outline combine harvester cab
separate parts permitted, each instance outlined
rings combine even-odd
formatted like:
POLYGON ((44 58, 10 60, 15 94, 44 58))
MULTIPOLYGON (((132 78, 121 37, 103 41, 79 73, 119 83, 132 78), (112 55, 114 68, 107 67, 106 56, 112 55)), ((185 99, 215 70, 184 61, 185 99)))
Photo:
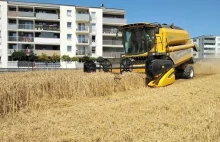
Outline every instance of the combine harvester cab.
POLYGON ((193 78, 194 74, 194 70, 192 66, 189 65, 193 63, 193 56, 192 49, 197 52, 197 46, 191 43, 188 32, 180 28, 173 25, 160 24, 156 23, 133 23, 135 24, 130 24, 119 27, 119 30, 122 34, 122 40, 125 52, 122 56, 118 65, 119 66, 114 66, 110 60, 106 59, 99 59, 98 65, 91 61, 84 62, 84 72, 94 72, 98 69, 100 71, 117 73, 130 72, 137 72, 146 74, 146 82, 149 87, 161 87, 169 85, 173 83, 177 77, 189 79, 193 78))

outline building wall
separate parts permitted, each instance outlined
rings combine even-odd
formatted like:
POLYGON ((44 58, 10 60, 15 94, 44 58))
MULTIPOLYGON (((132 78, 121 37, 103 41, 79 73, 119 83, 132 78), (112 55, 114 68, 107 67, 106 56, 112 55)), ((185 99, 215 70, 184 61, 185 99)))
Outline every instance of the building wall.
POLYGON ((193 39, 193 43, 196 43, 199 47, 199 52, 195 53, 194 51, 194 57, 197 58, 203 59, 204 58, 220 58, 220 36, 199 36, 201 37, 197 37, 193 39))
POLYGON ((60 48, 61 52, 61 56, 64 55, 70 55, 68 56, 72 57, 76 55, 76 33, 75 35, 76 24, 75 19, 76 21, 75 10, 76 12, 75 7, 71 6, 60 6, 60 22, 61 32, 60 36, 61 40, 61 44, 60 48), (71 22, 72 23, 72 27, 71 28, 67 28, 67 22, 71 22), (67 16, 67 10, 71 10, 72 12, 71 16, 67 16), (67 39, 67 34, 71 34, 72 35, 72 39, 70 40, 67 39), (67 46, 71 46, 72 48, 72 50, 71 51, 67 51, 67 46))
POLYGON ((1 42, 0 46, 1 54, 1 67, 3 68, 7 68, 8 54, 8 43, 7 45, 8 37, 8 30, 7 32, 8 27, 7 20, 8 22, 7 11, 7 2, 5 1, 0 1, 0 4, 1 8, 0 6, 1 17, 0 21, 1 31, 0 29, 1 33, 1 39, 0 43, 1 42))
MULTIPOLYGON (((101 9, 89 8, 89 12, 91 16, 92 12, 95 12, 96 14, 96 18, 95 22, 91 21, 90 24, 90 28, 92 28, 92 25, 93 23, 96 24, 96 30, 95 35, 94 33, 96 40, 96 41, 94 45, 95 48, 96 46, 96 53, 91 55, 94 57, 96 57, 103 56, 103 52, 102 50, 103 42, 102 44, 103 38, 103 25, 102 27, 103 15, 102 17, 103 13, 103 10, 101 9)), ((89 49, 90 47, 90 51, 92 51, 93 44, 91 43, 89 49)), ((91 30, 90 35, 94 35, 91 33, 93 32, 91 30)), ((90 38, 90 42, 91 40, 91 38, 92 36, 90 38)))

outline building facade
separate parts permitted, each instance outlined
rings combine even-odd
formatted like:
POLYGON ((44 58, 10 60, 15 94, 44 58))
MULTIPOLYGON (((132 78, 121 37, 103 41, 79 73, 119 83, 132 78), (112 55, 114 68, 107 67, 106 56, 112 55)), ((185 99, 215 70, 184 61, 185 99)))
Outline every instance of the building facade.
POLYGON ((0 1, 0 20, 1 42, 0 46, 1 68, 8 68, 8 62, 12 60, 10 55, 15 51, 19 51, 24 50, 27 54, 31 51, 38 55, 45 53, 49 56, 51 56, 55 53, 61 56, 64 55, 68 55, 71 57, 80 57, 84 56, 99 57, 99 56, 112 58, 120 56, 124 50, 122 45, 121 36, 116 40, 117 27, 126 24, 125 14, 125 10, 121 9, 115 9, 105 8, 104 6, 98 7, 84 7, 68 5, 49 4, 25 2, 4 1, 0 1))
POLYGON ((193 38, 192 41, 193 43, 197 44, 199 48, 199 52, 194 52, 193 54, 195 58, 203 59, 205 58, 209 59, 207 58, 220 58, 220 36, 214 36, 209 35, 205 36, 201 36, 193 38))

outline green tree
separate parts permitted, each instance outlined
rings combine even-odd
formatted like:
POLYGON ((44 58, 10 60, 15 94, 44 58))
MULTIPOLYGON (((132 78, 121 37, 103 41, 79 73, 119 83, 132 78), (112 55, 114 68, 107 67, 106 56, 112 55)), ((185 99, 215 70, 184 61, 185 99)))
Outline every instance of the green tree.
POLYGON ((77 57, 72 57, 72 61, 79 61, 79 58, 77 57))
POLYGON ((37 60, 38 58, 39 57, 35 54, 33 53, 35 52, 31 51, 28 57, 28 61, 31 61, 32 62, 37 60))
POLYGON ((11 56, 14 62, 15 61, 25 61, 25 60, 27 56, 24 51, 14 51, 11 56))
POLYGON ((98 58, 92 57, 90 57, 89 60, 96 61, 97 59, 98 58))
POLYGON ((61 58, 62 61, 71 61, 71 57, 70 59, 69 55, 63 55, 61 58))
POLYGON ((89 60, 91 59, 87 56, 83 56, 82 59, 83 62, 87 62, 85 61, 89 60))
POLYGON ((49 58, 48 58, 47 54, 43 53, 38 57, 40 61, 45 62, 49 62, 49 58))
POLYGON ((100 58, 99 56, 96 60, 97 62, 101 62, 105 59, 104 58, 100 56, 100 58))
POLYGON ((59 62, 60 60, 60 56, 55 53, 54 53, 51 58, 51 61, 55 63, 55 62, 59 62))

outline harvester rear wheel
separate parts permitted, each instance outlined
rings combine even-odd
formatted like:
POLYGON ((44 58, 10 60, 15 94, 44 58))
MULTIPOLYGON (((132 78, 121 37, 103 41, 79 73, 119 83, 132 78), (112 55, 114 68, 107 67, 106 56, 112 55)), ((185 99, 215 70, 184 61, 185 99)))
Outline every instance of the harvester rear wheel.
POLYGON ((183 71, 183 77, 187 79, 192 79, 194 76, 194 70, 192 66, 187 65, 187 67, 186 65, 183 71))

